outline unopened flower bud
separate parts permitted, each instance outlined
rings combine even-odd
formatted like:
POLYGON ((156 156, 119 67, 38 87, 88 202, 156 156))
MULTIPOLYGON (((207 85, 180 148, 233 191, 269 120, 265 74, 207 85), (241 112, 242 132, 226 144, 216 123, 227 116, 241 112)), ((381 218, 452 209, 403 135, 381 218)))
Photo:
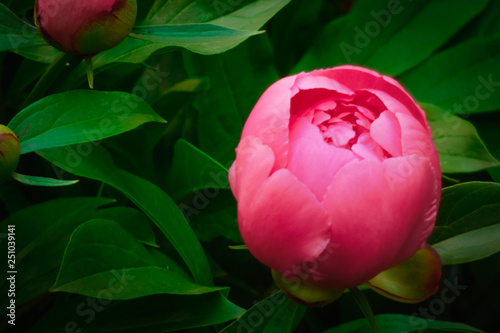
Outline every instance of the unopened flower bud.
POLYGON ((35 23, 46 40, 55 47, 63 51, 83 56, 89 56, 109 49, 121 43, 130 32, 135 22, 137 11, 137 0, 62 0, 36 0, 35 5, 35 23))
POLYGON ((8 127, 4 125, 0 125, 0 182, 10 177, 15 170, 18 164, 20 156, 20 143, 16 135, 8 127))

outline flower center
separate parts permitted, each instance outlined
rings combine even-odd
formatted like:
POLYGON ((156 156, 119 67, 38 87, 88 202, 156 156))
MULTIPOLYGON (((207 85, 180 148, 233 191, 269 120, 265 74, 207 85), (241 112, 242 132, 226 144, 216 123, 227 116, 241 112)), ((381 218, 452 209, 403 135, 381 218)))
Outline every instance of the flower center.
MULTIPOLYGON (((297 100, 303 108, 301 113, 297 107, 296 116, 305 118, 318 128, 324 140, 327 144, 346 149, 351 150, 357 155, 362 158, 374 158, 381 160, 391 157, 389 153, 373 140, 370 134, 370 129, 373 122, 387 109, 383 102, 376 96, 372 93, 367 91, 357 91, 350 95, 334 93, 333 95, 323 94, 317 103, 305 107, 302 99, 306 96, 300 96, 297 100)), ((311 91, 302 91, 297 95, 312 93, 311 91)))

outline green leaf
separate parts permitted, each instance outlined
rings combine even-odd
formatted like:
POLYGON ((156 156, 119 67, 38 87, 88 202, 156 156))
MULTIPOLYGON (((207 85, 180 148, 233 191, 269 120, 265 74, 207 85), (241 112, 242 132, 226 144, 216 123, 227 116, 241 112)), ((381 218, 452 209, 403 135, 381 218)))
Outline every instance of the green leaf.
MULTIPOLYGON (((179 199, 192 192, 204 190, 208 188, 213 189, 229 189, 228 174, 227 169, 209 156, 188 142, 182 139, 176 142, 174 153, 173 163, 167 179, 167 188, 171 189, 171 193, 174 193, 173 197, 179 199)), ((215 196, 212 192, 209 197, 215 196)))
POLYGON ((72 323, 83 332, 102 333, 159 333, 177 331, 186 329, 220 324, 239 317, 245 311, 232 303, 219 293, 211 293, 199 295, 170 295, 160 294, 124 301, 114 301, 95 299, 82 296, 78 296, 53 307, 48 314, 36 323, 27 333, 58 333, 67 331, 68 323, 72 323))
MULTIPOLYGON (((35 27, 25 21, 22 20, 8 8, 3 4, 0 3, 0 52, 9 51, 16 53, 24 57, 38 62, 47 63, 51 63, 57 55, 59 51, 50 45, 44 40, 35 27)), ((19 5, 19 2, 15 2, 15 5, 19 5)), ((30 6, 33 6, 32 0, 30 6)))
POLYGON ((210 56, 202 56, 185 53, 186 66, 189 71, 190 77, 208 77, 210 81, 210 87, 207 91, 198 94, 194 104, 199 113, 198 118, 198 136, 201 150, 226 167, 235 157, 235 149, 239 141, 244 122, 260 96, 266 88, 279 78, 275 69, 271 64, 271 50, 266 36, 259 36, 250 40, 234 49, 220 55, 210 56))
POLYGON ((168 25, 135 27, 130 35, 131 37, 161 44, 164 46, 170 46, 183 47, 193 52, 206 55, 222 53, 236 46, 248 38, 263 32, 255 31, 247 31, 231 29, 211 24, 202 23, 200 24, 168 25))
POLYGON ((123 300, 161 293, 191 295, 213 292, 222 289, 217 287, 208 287, 197 285, 167 267, 159 267, 149 252, 116 222, 109 220, 99 220, 95 219, 87 222, 78 227, 73 233, 66 249, 57 279, 50 291, 55 292, 62 291, 76 293, 88 296, 108 299, 123 300))
POLYGON ((489 37, 478 37, 459 44, 434 55, 418 66, 403 75, 399 79, 418 101, 433 104, 455 114, 463 114, 493 111, 500 109, 500 95, 498 91, 500 84, 500 69, 497 65, 500 60, 500 35, 496 35, 489 37))
POLYGON ((172 0, 168 1, 162 0, 156 0, 146 18, 145 22, 150 25, 174 24, 195 23, 205 22, 225 14, 233 12, 237 9, 247 4, 250 0, 233 1, 229 3, 225 1, 201 0, 172 0))
POLYGON ((32 104, 17 114, 10 122, 8 126, 18 135, 26 129, 28 130, 19 138, 22 154, 37 150, 99 140, 125 132, 149 121, 166 122, 157 115, 148 104, 134 95, 122 92, 106 92, 86 90, 79 90, 49 96, 32 104))
POLYGON ((27 185, 36 186, 55 187, 72 185, 78 183, 80 180, 63 180, 50 178, 34 176, 24 175, 14 172, 12 177, 19 182, 27 185))
POLYGON ((0 3, 0 52, 8 51, 12 51, 16 52, 26 48, 41 45, 48 45, 38 32, 36 28, 21 19, 3 4, 0 3))
MULTIPOLYGON (((415 314, 411 316, 396 314, 384 314, 375 316, 375 321, 381 332, 388 333, 399 333, 403 332, 410 333, 416 333, 425 331, 427 333, 436 333, 440 332, 455 333, 484 333, 483 331, 464 324, 458 323, 424 319, 417 317, 415 312, 415 314)), ((372 331, 370 324, 364 319, 359 319, 338 326, 322 332, 325 333, 349 333, 353 332, 360 333, 371 333, 372 331)))
MULTIPOLYGON (((210 21, 209 23, 233 29, 242 30, 258 30, 292 0, 275 0, 271 1, 267 0, 256 0, 236 10, 231 13, 210 21)), ((229 10, 229 7, 223 8, 229 10)), ((225 4, 228 5, 229 1, 225 4)), ((243 4, 243 1, 239 2, 243 4)), ((236 7, 230 7, 233 9, 236 7)))
POLYGON ((221 333, 245 332, 262 333, 273 333, 278 332, 283 333, 292 332, 304 314, 306 307, 290 300, 281 292, 277 292, 253 306, 248 310, 236 321, 221 331, 221 333))
MULTIPOLYGON (((221 192, 218 197, 210 200, 205 210, 197 212, 195 211, 188 217, 190 223, 198 238, 208 243, 218 237, 224 237, 234 242, 243 242, 238 228, 236 203, 234 197, 230 191, 224 191, 228 193, 221 192), (227 204, 228 201, 232 201, 230 205, 227 204)), ((195 195, 192 200, 192 206, 195 206, 196 200, 201 200, 195 195)), ((195 207, 185 208, 185 212, 191 212, 192 208, 196 209, 195 207)), ((181 205, 185 205, 184 201, 181 205)))
POLYGON ((475 230, 491 226, 500 223, 500 184, 491 182, 469 182, 452 186, 443 189, 441 201, 435 227, 431 235, 427 241, 431 244, 435 244, 450 238, 475 230))
POLYGON ((105 219, 112 220, 120 224, 120 226, 134 236, 136 240, 144 244, 154 247, 159 247, 156 243, 154 233, 150 225, 150 221, 143 213, 136 209, 129 207, 112 207, 105 209, 101 209, 92 214, 92 218, 97 219, 105 219))
POLYGON ((346 18, 340 18, 341 24, 333 20, 317 38, 310 49, 294 69, 294 73, 306 70, 330 67, 347 63, 363 65, 391 75, 397 75, 402 73, 423 61, 447 41, 465 24, 481 11, 489 1, 485 0, 474 2, 457 2, 453 0, 433 1, 409 1, 401 2, 397 1, 389 2, 385 0, 357 0, 346 18))
POLYGON ((83 157, 79 156, 75 146, 62 148, 45 149, 36 153, 49 161, 61 172, 60 168, 77 175, 101 181, 119 190, 143 211, 161 230, 183 258, 193 275, 197 283, 204 285, 212 285, 212 278, 207 259, 201 245, 179 209, 170 197, 165 194, 161 189, 144 179, 117 168, 114 164, 108 152, 101 146, 96 146, 90 155, 83 157), (71 163, 71 158, 79 158, 77 163, 71 163))
POLYGON ((421 104, 426 113, 428 122, 432 130, 433 141, 438 152, 442 173, 455 173, 476 172, 491 167, 500 165, 500 162, 495 159, 487 150, 473 125, 469 122, 437 107, 433 105, 425 104, 421 104))
POLYGON ((13 52, 22 56, 26 58, 37 62, 51 64, 56 57, 60 51, 48 44, 43 45, 38 45, 21 48, 13 51, 13 52))
POLYGON ((500 223, 497 224, 467 232, 457 236, 449 238, 433 245, 433 246, 439 254, 443 265, 452 264, 457 264, 479 260, 494 254, 500 251, 500 223))
MULTIPOLYGON (((47 291, 56 279, 59 266, 63 257, 65 247, 73 230, 82 223, 88 220, 99 206, 112 203, 112 199, 98 198, 76 198, 53 200, 30 206, 11 215, 0 224, 1 232, 6 234, 7 225, 16 225, 16 270, 23 273, 16 276, 16 302, 18 306, 33 298, 42 294, 47 291)), ((7 294, 8 286, 7 281, 3 278, 0 284, 0 290, 3 294, 7 294)), ((2 307, 2 313, 4 313, 8 304, 8 298, 2 298, 0 303, 2 307)))

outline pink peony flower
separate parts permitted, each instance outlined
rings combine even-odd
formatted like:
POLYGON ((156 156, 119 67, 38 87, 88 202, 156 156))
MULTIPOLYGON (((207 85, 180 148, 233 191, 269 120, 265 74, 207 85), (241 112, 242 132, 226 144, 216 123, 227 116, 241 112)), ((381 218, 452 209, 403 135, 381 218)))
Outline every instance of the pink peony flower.
POLYGON ((298 280, 319 288, 341 290, 361 285, 383 272, 404 262, 425 246, 434 225, 439 204, 441 189, 441 176, 438 158, 424 112, 398 82, 369 69, 353 66, 341 66, 287 77, 278 81, 265 91, 252 111, 245 125, 237 150, 237 157, 229 172, 231 188, 238 202, 238 217, 240 231, 247 247, 256 258, 289 281, 298 280))
POLYGON ((125 39, 130 32, 134 24, 137 11, 137 4, 135 0, 38 0, 35 3, 35 21, 44 38, 55 47, 63 51, 83 56, 92 55, 111 48, 117 45, 125 39))

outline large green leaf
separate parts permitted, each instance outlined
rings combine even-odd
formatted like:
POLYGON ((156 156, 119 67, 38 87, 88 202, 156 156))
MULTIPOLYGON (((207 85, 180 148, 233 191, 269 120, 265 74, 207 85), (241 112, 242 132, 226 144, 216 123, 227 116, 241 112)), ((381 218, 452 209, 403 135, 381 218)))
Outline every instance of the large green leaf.
POLYGON ((191 295, 212 292, 222 288, 199 286, 169 268, 158 266, 154 259, 149 252, 116 222, 109 220, 96 219, 87 222, 75 229, 67 246, 57 279, 51 291, 55 292, 62 291, 81 294, 92 297, 122 300, 162 293, 191 295))
MULTIPOLYGON (((173 163, 167 179, 167 188, 174 194, 174 198, 181 198, 191 192, 209 189, 228 189, 229 185, 227 173, 227 169, 209 156, 188 142, 181 139, 176 143, 175 148, 173 163)), ((207 195, 212 197, 217 195, 211 192, 207 195)))
POLYGON ((10 122, 8 126, 18 135, 27 129, 25 133, 18 138, 21 144, 21 153, 26 153, 42 149, 57 147, 92 141, 99 141, 105 138, 125 132, 149 121, 166 122, 157 115, 148 104, 134 95, 123 92, 105 92, 89 90, 79 90, 49 96, 32 104, 17 114, 10 122))
POLYGON ((231 1, 231 3, 224 1, 202 0, 156 0, 146 18, 144 23, 152 25, 173 24, 196 23, 206 22, 213 19, 226 14, 231 13, 252 1, 248 0, 231 1))
POLYGON ((245 311, 229 301, 219 293, 208 293, 210 294, 184 296, 178 295, 154 295, 126 301, 114 301, 90 299, 86 297, 74 297, 68 302, 54 306, 52 310, 27 333, 36 333, 40 332, 53 333, 66 332, 68 323, 72 323, 83 332, 98 333, 160 333, 219 324, 239 317, 245 311))
POLYGON ((208 55, 222 53, 236 46, 248 38, 263 32, 237 30, 219 26, 212 24, 200 23, 198 24, 168 25, 152 26, 143 26, 134 28, 130 36, 134 38, 156 43, 165 46, 183 47, 193 52, 208 55))
POLYGON ((119 190, 140 208, 162 231, 177 250, 186 263, 193 275, 197 283, 205 285, 212 285, 212 279, 210 269, 204 252, 198 240, 179 209, 170 197, 165 194, 161 189, 144 179, 117 168, 114 164, 108 152, 101 146, 96 146, 90 155, 79 158, 79 163, 68 165, 68 159, 71 154, 77 153, 74 146, 62 148, 45 149, 36 153, 53 163, 54 167, 69 171, 77 175, 101 181, 119 190))
POLYGON ((495 159, 487 150, 474 127, 470 122, 432 105, 426 104, 422 105, 426 113, 428 122, 432 130, 433 141, 439 154, 441 169, 442 173, 454 173, 475 172, 486 168, 500 165, 500 162, 495 159))
POLYGON ((500 35, 495 35, 490 37, 479 37, 469 40, 447 49, 429 58, 424 62, 403 75, 399 78, 418 101, 433 104, 455 114, 464 114, 500 110, 500 95, 498 91, 500 84, 500 68, 497 64, 500 60, 500 35))
POLYGON ((258 36, 232 50, 220 55, 204 57, 197 55, 185 54, 186 63, 191 77, 208 77, 210 81, 210 89, 197 95, 194 106, 199 110, 198 123, 198 132, 200 148, 223 165, 227 166, 235 158, 235 149, 239 141, 244 122, 263 91, 271 84, 279 78, 274 67, 270 65, 271 51, 266 36, 258 36))
POLYGON ((363 65, 393 75, 397 75, 413 67, 428 57, 448 40, 466 23, 481 11, 489 0, 470 2, 457 2, 453 0, 433 1, 428 0, 424 1, 387 2, 386 0, 357 0, 350 12, 339 27, 339 22, 334 21, 318 36, 310 49, 292 72, 330 67, 347 63, 363 65))
POLYGON ((486 227, 473 230, 445 240, 435 244, 433 246, 439 254, 443 265, 452 264, 457 264, 479 260, 496 253, 500 251, 500 223, 486 227))
POLYGON ((52 63, 60 51, 48 44, 42 44, 38 45, 22 48, 12 51, 26 58, 37 62, 50 64, 52 63))
MULTIPOLYGON (((242 30, 255 30, 259 29, 279 11, 292 0, 275 0, 271 1, 267 0, 258 0, 252 2, 229 14, 222 16, 208 22, 210 23, 233 29, 242 30)), ((236 6, 232 6, 230 2, 226 2, 222 10, 222 12, 218 10, 218 14, 224 14, 231 10, 236 9, 236 6)), ((246 1, 240 0, 238 4, 242 4, 246 1)), ((233 1, 233 5, 237 3, 233 1)), ((219 4, 224 2, 220 1, 219 4)))
POLYGON ((282 292, 278 292, 261 301, 250 308, 236 321, 221 331, 221 333, 238 333, 242 332, 265 333, 273 333, 277 332, 284 333, 292 332, 300 321, 306 309, 307 308, 288 299, 282 292))
MULTIPOLYGON (((424 331, 427 333, 437 333, 441 332, 454 333, 484 333, 483 331, 467 325, 459 323, 441 321, 424 319, 417 317, 415 312, 414 316, 410 316, 395 314, 384 314, 375 316, 375 320, 380 332, 387 333, 399 333, 403 332, 410 333, 415 333, 424 331)), ((359 319, 341 325, 323 332, 324 333, 373 333, 373 330, 367 319, 359 319)))
POLYGON ((148 218, 139 210, 129 207, 109 207, 111 208, 101 209, 95 212, 92 216, 95 219, 104 219, 113 220, 119 223, 121 227, 133 235, 136 240, 144 244, 155 247, 158 247, 155 241, 155 236, 150 224, 151 224, 148 218))
MULTIPOLYGON (((0 224, 1 232, 6 234, 7 225, 16 225, 16 268, 19 273, 16 278, 16 304, 20 305, 33 298, 47 291, 56 279, 59 266, 63 256, 64 250, 72 232, 76 227, 90 218, 95 210, 100 206, 111 203, 112 199, 96 198, 85 198, 69 198, 50 201, 30 206, 11 215, 0 224)), ((6 279, 1 279, 0 289, 3 294, 7 294, 8 285, 6 279)), ((8 302, 8 298, 2 298, 2 313, 4 313, 8 302)))
POLYGON ((437 218, 435 227, 428 241, 432 245, 459 235, 475 230, 491 226, 500 223, 500 184, 491 182, 469 182, 452 186, 443 189, 440 207, 437 218))

